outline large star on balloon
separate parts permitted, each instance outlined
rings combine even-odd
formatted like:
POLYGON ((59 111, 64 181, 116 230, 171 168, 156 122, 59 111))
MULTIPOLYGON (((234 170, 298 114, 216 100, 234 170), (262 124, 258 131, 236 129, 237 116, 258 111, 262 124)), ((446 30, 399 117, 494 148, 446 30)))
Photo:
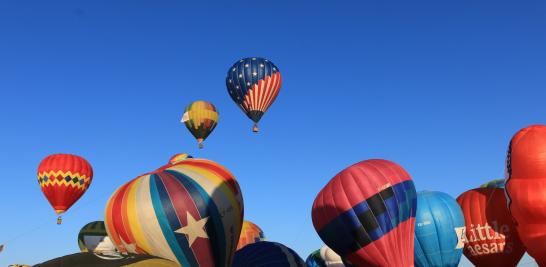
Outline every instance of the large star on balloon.
POLYGON ((201 220, 196 221, 194 217, 188 212, 187 213, 187 225, 175 231, 177 233, 184 234, 187 236, 189 245, 191 247, 195 240, 199 237, 204 238, 208 238, 208 236, 204 228, 205 225, 208 220, 208 217, 200 219, 201 220))

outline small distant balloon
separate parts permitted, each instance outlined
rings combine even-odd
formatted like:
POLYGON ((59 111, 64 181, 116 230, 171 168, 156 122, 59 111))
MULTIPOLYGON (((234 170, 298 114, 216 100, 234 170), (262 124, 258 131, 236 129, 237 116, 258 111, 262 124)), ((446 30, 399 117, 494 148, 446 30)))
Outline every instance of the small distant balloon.
POLYGON ((228 71, 226 79, 226 84, 228 92, 232 99, 254 123, 253 132, 259 132, 258 123, 264 114, 275 100, 280 91, 282 81, 279 69, 270 61, 264 58, 255 57, 244 58, 235 63, 228 71))
POLYGON ((480 188, 505 188, 505 179, 495 179, 481 185, 480 184, 480 188))
POLYGON ((196 139, 198 143, 199 148, 203 148, 203 141, 210 135, 217 125, 219 118, 219 114, 213 104, 209 102, 203 101, 197 101, 190 103, 186 108, 181 120, 187 128, 196 139))
POLYGON ((261 241, 265 241, 265 236, 261 228, 260 228, 255 224, 249 221, 244 221, 243 224, 242 228, 241 233, 237 247, 237 251, 247 245, 261 241))
POLYGON ((54 154, 48 156, 41 161, 37 171, 38 181, 42 191, 49 202, 55 211, 59 216, 57 220, 57 224, 61 224, 62 220, 60 215, 67 211, 86 191, 89 187, 92 181, 93 175, 93 171, 91 166, 87 160, 79 156, 68 154, 54 154))

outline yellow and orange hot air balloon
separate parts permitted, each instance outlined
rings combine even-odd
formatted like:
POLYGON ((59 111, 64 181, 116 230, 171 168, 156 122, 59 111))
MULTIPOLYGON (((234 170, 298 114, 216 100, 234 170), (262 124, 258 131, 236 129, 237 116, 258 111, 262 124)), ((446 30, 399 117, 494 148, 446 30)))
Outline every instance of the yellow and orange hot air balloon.
POLYGON ((546 266, 546 126, 542 125, 532 125, 517 132, 511 139, 507 155, 506 164, 507 178, 505 188, 506 195, 508 198, 508 207, 516 223, 516 227, 519 235, 527 250, 528 254, 534 258, 540 266, 546 266))
POLYGON ((236 250, 238 250, 242 248, 247 245, 261 241, 266 241, 263 231, 255 224, 249 221, 244 221, 243 223, 241 232, 238 244, 236 250))
POLYGON ((186 108, 181 121, 185 124, 188 129, 197 140, 198 142, 199 148, 203 148, 202 142, 209 136, 216 126, 219 119, 219 114, 213 104, 209 102, 203 101, 196 101, 189 104, 186 108))
POLYGON ((62 220, 60 215, 65 212, 83 195, 90 185, 93 177, 93 171, 91 166, 87 160, 79 156, 68 154, 54 154, 48 156, 42 160, 38 168, 38 181, 42 191, 49 202, 55 211, 59 216, 56 224, 61 224, 62 220))

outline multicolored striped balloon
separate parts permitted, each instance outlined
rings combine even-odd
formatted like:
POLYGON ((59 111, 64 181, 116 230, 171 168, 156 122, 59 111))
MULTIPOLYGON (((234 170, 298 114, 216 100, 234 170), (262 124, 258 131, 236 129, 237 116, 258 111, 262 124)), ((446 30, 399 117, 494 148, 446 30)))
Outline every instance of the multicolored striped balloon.
POLYGON ((408 267, 414 265, 414 229, 416 209, 416 191, 410 175, 399 165, 390 161, 379 159, 361 161, 349 167, 337 174, 319 193, 314 202, 312 210, 312 218, 314 226, 322 240, 348 263, 358 266, 387 266, 408 267))
POLYGON ((228 71, 226 79, 226 84, 229 94, 233 100, 254 123, 253 131, 258 132, 257 125, 263 115, 275 100, 280 91, 282 81, 279 69, 270 61, 267 59, 256 57, 242 59, 235 63, 228 71))
POLYGON ((186 108, 181 121, 185 124, 187 128, 191 133, 198 141, 199 148, 203 148, 202 142, 206 139, 215 128, 218 122, 219 118, 219 114, 213 104, 209 102, 203 101, 197 101, 190 103, 186 108))
POLYGON ((168 164, 155 171, 136 178, 119 188, 111 197, 106 206, 105 219, 108 235, 121 252, 148 254, 175 261, 183 266, 213 266, 226 267, 231 265, 241 230, 243 218, 243 202, 238 183, 230 172, 222 166, 211 160, 189 158, 168 164))
POLYGON ((296 252, 282 244, 274 242, 260 241, 246 246, 236 252, 234 261, 232 267, 254 267, 258 266, 263 267, 306 267, 306 264, 296 252))
POLYGON ((238 250, 247 245, 261 241, 265 241, 265 236, 262 230, 255 224, 249 221, 244 221, 243 224, 239 240, 237 247, 237 251, 238 250))
MULTIPOLYGON (((37 171, 38 181, 42 191, 49 202, 57 214, 60 215, 65 212, 84 194, 92 182, 93 172, 91 165, 83 158, 79 156, 68 154, 54 154, 48 156, 41 161, 37 171)), ((61 219, 59 215, 57 223, 61 224, 61 219)))

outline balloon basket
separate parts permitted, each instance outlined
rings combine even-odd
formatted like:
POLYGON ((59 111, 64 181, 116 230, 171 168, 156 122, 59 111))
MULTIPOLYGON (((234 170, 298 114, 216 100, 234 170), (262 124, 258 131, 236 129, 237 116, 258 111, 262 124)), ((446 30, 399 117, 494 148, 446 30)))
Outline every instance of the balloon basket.
POLYGON ((254 133, 258 133, 259 131, 258 125, 256 124, 255 124, 252 129, 252 130, 254 133))
POLYGON ((57 225, 61 225, 62 223, 62 219, 60 215, 57 219, 57 225))

